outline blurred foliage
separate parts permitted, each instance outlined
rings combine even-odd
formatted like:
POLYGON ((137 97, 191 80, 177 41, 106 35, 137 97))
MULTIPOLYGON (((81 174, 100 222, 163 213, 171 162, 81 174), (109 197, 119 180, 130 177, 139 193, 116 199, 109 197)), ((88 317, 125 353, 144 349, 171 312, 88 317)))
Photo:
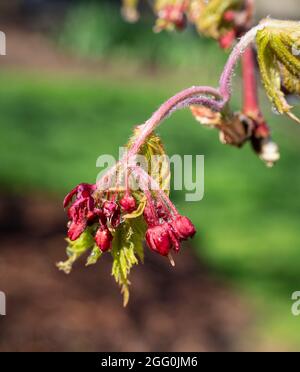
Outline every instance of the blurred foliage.
POLYGON ((127 23, 121 19, 120 10, 118 7, 112 7, 105 4, 98 4, 93 2, 86 5, 80 4, 71 8, 67 14, 65 24, 62 30, 58 35, 58 39, 61 46, 78 55, 93 58, 113 57, 116 59, 138 59, 140 63, 152 65, 167 65, 171 64, 179 66, 189 66, 207 62, 216 56, 216 52, 219 59, 225 61, 225 54, 214 45, 204 38, 200 38, 192 26, 184 32, 171 33, 165 32, 161 34, 157 37, 153 32, 155 17, 150 14, 144 15, 138 23, 134 24, 127 23))

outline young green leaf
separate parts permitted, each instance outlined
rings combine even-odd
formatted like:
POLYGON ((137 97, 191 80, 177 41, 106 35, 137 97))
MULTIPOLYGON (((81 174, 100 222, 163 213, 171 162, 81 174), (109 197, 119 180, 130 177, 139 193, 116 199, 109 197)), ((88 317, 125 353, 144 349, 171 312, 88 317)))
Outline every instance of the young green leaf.
POLYGON ((225 11, 234 10, 240 10, 244 2, 240 0, 212 0, 208 2, 203 1, 202 9, 199 13, 199 17, 195 22, 199 32, 206 36, 211 37, 215 39, 219 39, 222 34, 228 29, 228 24, 224 23, 223 19, 225 11))
POLYGON ((277 111, 282 114, 286 114, 300 124, 300 120, 290 111, 293 107, 289 105, 285 97, 285 93, 281 87, 285 87, 290 93, 298 93, 300 81, 300 61, 297 46, 300 40, 300 24, 297 22, 273 21, 268 21, 268 25, 266 26, 257 33, 256 40, 258 55, 258 59, 262 80, 266 90, 267 94, 277 111))
POLYGON ((86 266, 90 266, 96 264, 101 257, 103 253, 102 252, 97 245, 94 245, 94 246, 89 256, 88 255, 86 266))
POLYGON ((68 241, 68 246, 66 251, 69 258, 65 262, 61 262, 57 263, 57 265, 58 269, 65 272, 66 274, 70 274, 72 270, 73 265, 76 260, 89 249, 93 247, 95 243, 92 235, 89 229, 86 229, 77 240, 73 241, 69 240, 71 239, 66 239, 67 243, 68 241))
MULTIPOLYGON (((140 149, 139 154, 145 157, 147 164, 147 170, 154 180, 165 193, 169 196, 170 186, 170 165, 168 159, 165 152, 163 144, 159 136, 154 133, 152 133, 147 139, 144 144, 140 149)), ((128 147, 129 149, 139 135, 140 131, 140 127, 136 127, 133 138, 129 142, 128 147)))
POLYGON ((114 237, 112 251, 113 260, 112 273, 116 281, 121 287, 121 291, 123 295, 123 303, 125 307, 129 299, 129 288, 130 282, 128 277, 132 267, 138 263, 137 255, 143 261, 143 240, 146 228, 142 218, 127 219, 116 231, 114 237))
POLYGON ((281 66, 281 69, 282 83, 284 87, 289 93, 294 94, 300 95, 300 79, 297 78, 293 75, 283 66, 281 66))

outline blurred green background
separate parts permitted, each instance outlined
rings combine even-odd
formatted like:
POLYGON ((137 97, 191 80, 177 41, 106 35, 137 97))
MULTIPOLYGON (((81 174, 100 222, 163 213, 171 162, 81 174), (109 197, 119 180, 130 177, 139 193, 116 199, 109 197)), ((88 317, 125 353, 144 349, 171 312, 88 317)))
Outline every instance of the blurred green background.
MULTIPOLYGON (((47 23, 44 29, 38 24, 32 27, 32 13, 25 23, 26 32, 40 32, 46 45, 64 58, 55 58, 54 68, 50 65, 45 67, 37 49, 28 50, 30 57, 18 54, 1 57, 0 83, 1 143, 1 169, 0 178, 2 190, 22 194, 41 192, 61 196, 79 182, 94 182, 97 173, 96 160, 102 153, 117 155, 119 146, 126 142, 134 125, 144 122, 161 103, 179 90, 194 84, 216 85, 227 56, 214 42, 201 38, 191 29, 179 34, 162 33, 157 35, 152 32, 153 19, 148 12, 137 25, 126 24, 120 17, 118 6, 111 6, 106 2, 76 2, 71 6, 66 6, 62 19, 47 23)), ((281 149, 282 160, 272 169, 267 169, 248 147, 238 150, 221 145, 216 132, 204 128, 194 121, 188 110, 174 114, 159 130, 168 154, 205 154, 205 199, 197 204, 184 202, 184 192, 173 193, 172 197, 181 212, 191 217, 199 232, 193 243, 198 255, 219 278, 229 281, 245 302, 255 310, 251 339, 259 340, 257 344, 251 344, 248 348, 300 350, 300 319, 291 315, 291 294, 300 289, 300 239, 299 228, 300 206, 300 128, 286 118, 274 114, 263 92, 261 97, 265 114, 281 149)), ((233 107, 240 108, 240 76, 236 74, 233 107)))

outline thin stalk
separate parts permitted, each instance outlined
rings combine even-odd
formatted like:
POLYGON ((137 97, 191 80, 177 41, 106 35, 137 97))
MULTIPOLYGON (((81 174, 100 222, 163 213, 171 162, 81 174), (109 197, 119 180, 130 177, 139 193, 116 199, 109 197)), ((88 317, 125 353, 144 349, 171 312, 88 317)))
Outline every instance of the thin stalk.
POLYGON ((242 57, 242 64, 243 86, 243 113, 248 116, 252 117, 256 117, 261 116, 261 111, 259 106, 258 91, 256 75, 255 70, 255 61, 253 48, 250 45, 245 52, 242 57))
POLYGON ((133 156, 138 153, 139 150, 144 143, 146 139, 161 123, 165 119, 175 111, 186 107, 192 105, 196 105, 196 104, 209 107, 219 112, 223 108, 222 98, 219 91, 217 89, 210 87, 201 87, 195 86, 180 92, 171 98, 162 105, 143 126, 140 134, 136 141, 130 149, 127 154, 129 157, 133 156), (212 96, 215 98, 209 98, 204 96, 212 96), (216 99, 220 100, 219 103, 216 99))

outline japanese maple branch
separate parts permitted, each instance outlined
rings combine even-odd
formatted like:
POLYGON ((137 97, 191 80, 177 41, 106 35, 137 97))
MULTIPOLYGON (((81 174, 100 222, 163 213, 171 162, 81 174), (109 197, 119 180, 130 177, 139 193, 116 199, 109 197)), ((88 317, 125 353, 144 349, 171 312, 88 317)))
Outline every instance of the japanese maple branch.
MULTIPOLYGON (((139 135, 129 150, 124 156, 122 160, 108 171, 98 183, 98 189, 104 190, 109 188, 111 184, 111 177, 119 167, 128 163, 129 159, 137 154, 149 135, 167 118, 176 111, 194 105, 199 105, 207 107, 217 112, 222 112, 230 100, 232 95, 232 83, 234 71, 240 58, 246 53, 246 59, 245 63, 251 63, 247 49, 255 40, 257 32, 269 26, 277 28, 276 23, 267 20, 248 31, 240 40, 231 53, 226 64, 220 79, 220 88, 200 86, 195 86, 182 91, 177 94, 164 103, 151 117, 141 128, 139 135)), ((249 95, 247 99, 251 100, 252 108, 257 109, 254 95, 251 99, 249 95)), ((284 28, 282 21, 277 27, 284 28)), ((254 84, 250 79, 250 74, 248 84, 254 84)), ((253 66, 251 66, 251 72, 253 75, 253 66)))
POLYGON ((111 182, 112 176, 114 176, 119 168, 129 163, 131 158, 135 156, 145 142, 147 138, 155 129, 158 126, 173 113, 178 110, 194 105, 199 105, 208 107, 215 111, 219 112, 224 108, 224 103, 220 94, 219 90, 212 87, 198 86, 194 86, 178 93, 163 104, 141 128, 141 131, 138 137, 129 150, 119 162, 113 167, 98 181, 97 186, 98 190, 105 190, 111 187, 111 182))
MULTIPOLYGON (((243 36, 232 52, 226 64, 220 79, 220 87, 217 89, 210 87, 193 87, 179 93, 163 104, 145 124, 138 138, 129 151, 129 156, 132 156, 136 154, 146 139, 164 119, 179 109, 193 105, 200 105, 208 107, 216 111, 221 112, 232 97, 232 82, 234 71, 239 60, 247 50, 250 45, 254 42, 257 32, 267 26, 268 26, 268 21, 267 21, 253 28, 243 36), (215 98, 208 98, 203 96, 210 95, 215 98), (194 97, 200 95, 200 97, 194 97)), ((247 57, 249 60, 249 55, 247 57)))
POLYGON ((252 44, 255 39, 257 32, 265 27, 263 24, 262 24, 253 28, 244 35, 239 42, 235 47, 232 52, 226 64, 220 79, 220 92, 225 102, 227 102, 231 99, 232 91, 232 84, 233 76, 237 63, 248 47, 252 44))
POLYGON ((202 87, 194 86, 178 93, 163 104, 142 127, 141 133, 140 134, 136 141, 130 149, 128 153, 128 157, 135 156, 149 135, 167 118, 176 111, 193 105, 199 105, 208 107, 215 111, 219 112, 223 109, 224 105, 221 94, 220 94, 219 90, 211 87, 202 87), (211 96, 210 98, 206 96, 211 96))

